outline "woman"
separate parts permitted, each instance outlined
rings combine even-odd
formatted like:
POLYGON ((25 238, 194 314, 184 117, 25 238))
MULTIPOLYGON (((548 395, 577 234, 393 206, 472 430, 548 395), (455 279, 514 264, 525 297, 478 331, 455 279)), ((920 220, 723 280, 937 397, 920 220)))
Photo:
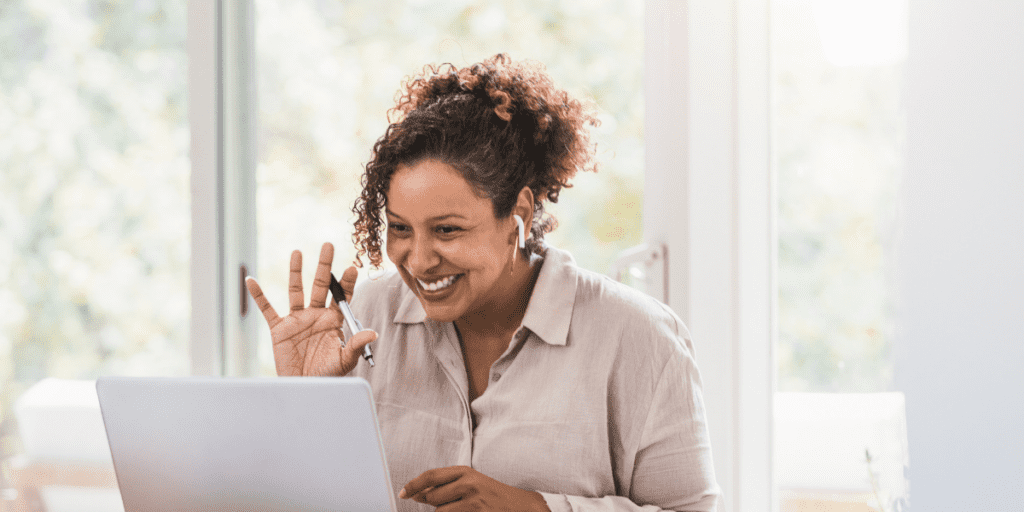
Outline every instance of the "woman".
MULTIPOLYGON (((354 240, 362 256, 379 266, 386 218, 386 252, 398 271, 364 283, 353 294, 352 310, 368 329, 341 343, 342 316, 335 304, 325 305, 334 247, 324 244, 308 308, 303 305, 300 252, 292 253, 289 316, 279 318, 253 279, 247 285, 270 325, 279 375, 351 375, 367 378, 373 389, 389 467, 404 510, 602 510, 714 510, 719 492, 714 478, 699 379, 687 330, 666 306, 621 284, 575 266, 570 254, 544 244, 543 237, 556 223, 544 210, 579 169, 592 169, 592 151, 583 125, 597 122, 581 103, 554 87, 542 69, 499 55, 468 68, 430 68, 406 84, 395 111, 400 116, 377 142, 362 181, 364 189, 353 210, 358 215, 354 240), (376 368, 359 361, 363 346, 371 342, 376 368)), ((341 283, 349 295, 355 286, 356 268, 347 269, 341 283)))

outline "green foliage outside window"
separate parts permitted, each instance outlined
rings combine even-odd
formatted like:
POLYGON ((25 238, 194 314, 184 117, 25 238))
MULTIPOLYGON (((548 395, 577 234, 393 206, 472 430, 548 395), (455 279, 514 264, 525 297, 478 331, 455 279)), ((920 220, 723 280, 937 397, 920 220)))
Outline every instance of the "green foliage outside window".
POLYGON ((776 1, 772 3, 772 38, 774 154, 778 183, 778 391, 871 392, 890 390, 892 378, 893 306, 891 273, 897 179, 903 164, 902 148, 905 126, 901 102, 902 64, 838 67, 825 60, 810 1, 776 1))
MULTIPOLYGON (((100 374, 145 375, 185 374, 188 370, 187 341, 189 326, 189 135, 186 97, 185 2, 133 2, 78 0, 55 2, 17 0, 0 3, 0 405, 1 435, 11 434, 10 416, 14 398, 42 377, 93 378, 100 374)), ((14 438, 6 437, 2 452, 11 452, 14 438)))

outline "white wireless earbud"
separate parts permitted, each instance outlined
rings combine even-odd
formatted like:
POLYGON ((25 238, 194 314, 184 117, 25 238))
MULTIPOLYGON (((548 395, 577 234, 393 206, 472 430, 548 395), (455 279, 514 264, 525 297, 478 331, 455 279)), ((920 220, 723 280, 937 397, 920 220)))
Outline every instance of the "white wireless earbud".
POLYGON ((525 249, 525 228, 523 218, 517 214, 514 214, 513 217, 517 223, 518 227, 518 245, 520 249, 525 249))

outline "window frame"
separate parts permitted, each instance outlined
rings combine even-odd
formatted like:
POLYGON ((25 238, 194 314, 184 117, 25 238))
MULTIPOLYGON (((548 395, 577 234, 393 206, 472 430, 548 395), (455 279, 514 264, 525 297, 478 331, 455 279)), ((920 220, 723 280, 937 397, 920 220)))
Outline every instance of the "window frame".
POLYGON ((255 81, 254 0, 188 0, 189 118, 191 133, 191 176, 192 214, 191 279, 190 374, 195 375, 230 376, 255 376, 257 372, 258 313, 254 303, 245 292, 243 269, 256 269, 255 141, 257 112, 255 81))
POLYGON ((219 261, 221 249, 222 216, 220 209, 222 191, 220 178, 220 116, 221 112, 220 65, 221 46, 219 41, 221 12, 219 0, 212 2, 189 0, 187 12, 187 48, 189 64, 188 99, 190 135, 191 250, 190 271, 191 302, 189 356, 191 375, 218 375, 222 374, 221 355, 223 351, 221 268, 219 261))
POLYGON ((772 477, 772 403, 774 391, 775 279, 774 175, 770 164, 769 99, 768 4, 766 0, 650 0, 646 3, 645 112, 646 157, 643 235, 647 244, 667 244, 669 257, 669 304, 690 328, 700 371, 717 479, 724 492, 720 511, 771 510, 774 505, 772 477))

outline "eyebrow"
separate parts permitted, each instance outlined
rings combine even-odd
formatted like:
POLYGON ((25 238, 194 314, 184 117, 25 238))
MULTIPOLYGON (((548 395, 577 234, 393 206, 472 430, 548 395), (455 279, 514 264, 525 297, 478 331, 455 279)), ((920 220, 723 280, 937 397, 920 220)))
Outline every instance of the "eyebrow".
MULTIPOLYGON (((465 220, 469 220, 469 219, 459 214, 454 213, 445 214, 433 217, 427 220, 436 221, 445 220, 451 218, 459 218, 465 220)), ((385 211, 387 215, 396 217, 401 220, 405 220, 401 216, 395 213, 389 209, 385 207, 385 211)))

